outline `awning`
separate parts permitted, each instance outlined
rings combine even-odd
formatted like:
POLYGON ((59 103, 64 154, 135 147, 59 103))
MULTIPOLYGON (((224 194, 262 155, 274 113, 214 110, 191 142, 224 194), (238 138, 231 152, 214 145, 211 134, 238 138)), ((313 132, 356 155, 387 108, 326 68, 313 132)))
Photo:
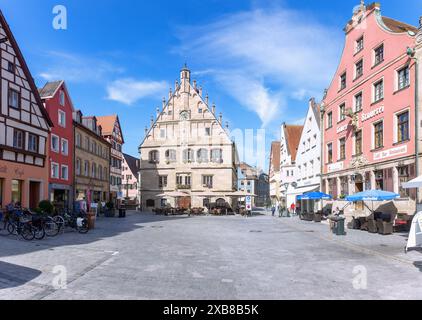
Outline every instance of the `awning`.
POLYGON ((419 176, 419 177, 408 182, 403 184, 402 187, 406 189, 419 188, 421 188, 422 186, 422 176, 419 176))
POLYGON ((288 195, 301 195, 310 192, 315 191, 319 191, 320 187, 321 186, 306 186, 308 187, 303 187, 295 189, 294 192, 289 192, 288 195))

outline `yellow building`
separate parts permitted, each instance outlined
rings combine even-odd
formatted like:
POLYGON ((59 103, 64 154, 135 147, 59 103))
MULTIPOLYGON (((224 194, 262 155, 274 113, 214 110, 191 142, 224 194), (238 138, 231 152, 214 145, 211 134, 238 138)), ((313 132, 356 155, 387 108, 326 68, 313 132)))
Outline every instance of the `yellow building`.
POLYGON ((75 150, 74 154, 75 172, 74 184, 75 196, 75 201, 85 200, 89 203, 96 202, 106 202, 109 200, 110 186, 110 154, 111 144, 102 137, 102 127, 98 126, 96 117, 83 117, 81 112, 77 111, 74 115, 75 141, 75 150))

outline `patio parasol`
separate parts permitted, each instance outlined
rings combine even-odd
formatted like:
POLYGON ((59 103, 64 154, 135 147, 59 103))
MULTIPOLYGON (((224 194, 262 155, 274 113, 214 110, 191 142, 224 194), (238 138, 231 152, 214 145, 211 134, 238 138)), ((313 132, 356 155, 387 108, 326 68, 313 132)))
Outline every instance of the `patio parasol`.
POLYGON ((416 178, 403 184, 402 187, 403 188, 408 189, 417 188, 421 188, 422 186, 422 176, 420 176, 416 178))
POLYGON ((300 200, 332 200, 332 196, 321 192, 311 192, 298 196, 297 199, 300 200))
POLYGON ((400 197, 400 195, 392 192, 390 192, 379 190, 366 190, 368 191, 361 192, 351 196, 346 197, 346 200, 350 202, 365 201, 371 201, 372 203, 372 212, 374 211, 374 207, 373 202, 377 201, 377 202, 394 200, 400 197))

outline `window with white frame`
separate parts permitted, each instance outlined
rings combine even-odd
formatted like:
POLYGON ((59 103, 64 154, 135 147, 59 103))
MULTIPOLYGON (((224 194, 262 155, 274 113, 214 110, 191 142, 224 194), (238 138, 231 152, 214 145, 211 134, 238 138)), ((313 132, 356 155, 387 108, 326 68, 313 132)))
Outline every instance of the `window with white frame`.
POLYGON ((37 136, 33 134, 29 134, 28 137, 28 151, 36 153, 38 152, 38 136, 37 136))
POLYGON ((374 50, 374 66, 375 66, 383 62, 384 60, 384 44, 382 44, 374 50))
POLYGON ((346 104, 344 103, 339 106, 339 121, 341 121, 345 120, 346 116, 346 104))
POLYGON ((374 94, 373 98, 373 102, 377 102, 383 99, 384 97, 384 81, 385 80, 381 79, 373 85, 374 94))
POLYGON ((64 180, 68 180, 69 178, 68 166, 66 165, 62 165, 61 168, 61 179, 64 180))
POLYGON ((356 94, 354 98, 355 113, 356 112, 358 112, 362 110, 363 104, 363 95, 361 91, 360 93, 356 94))
POLYGON ((340 77, 340 90, 342 90, 346 88, 347 82, 347 74, 345 71, 340 77))
POLYGON ((363 59, 362 59, 356 63, 355 66, 355 79, 356 79, 362 76, 363 74, 363 59))
POLYGON ((52 163, 51 166, 51 177, 55 179, 59 179, 59 165, 56 163, 52 163))
POLYGON ((20 94, 18 91, 11 89, 9 89, 9 97, 8 101, 9 107, 16 109, 20 109, 20 94))
POLYGON ((327 115, 327 128, 332 128, 333 126, 333 116, 332 112, 328 112, 327 115))
POLYGON ((13 147, 19 149, 23 149, 24 147, 24 132, 20 130, 16 129, 14 129, 13 134, 13 147))
POLYGON ((65 94, 63 90, 61 90, 60 93, 60 104, 61 106, 65 106, 65 94))
POLYGON ((68 142, 67 140, 62 138, 61 141, 61 153, 66 156, 68 155, 68 142))
POLYGON ((357 53, 363 50, 364 46, 364 38, 363 36, 359 38, 356 42, 356 48, 355 52, 357 53))
POLYGON ((58 112, 58 122, 61 127, 65 128, 66 126, 66 113, 64 111, 60 110, 58 112))
POLYGON ((407 66, 397 71, 398 85, 398 90, 404 89, 410 85, 410 78, 409 67, 407 66))
POLYGON ((51 150, 54 152, 59 153, 60 149, 60 140, 58 136, 52 134, 51 137, 51 150))

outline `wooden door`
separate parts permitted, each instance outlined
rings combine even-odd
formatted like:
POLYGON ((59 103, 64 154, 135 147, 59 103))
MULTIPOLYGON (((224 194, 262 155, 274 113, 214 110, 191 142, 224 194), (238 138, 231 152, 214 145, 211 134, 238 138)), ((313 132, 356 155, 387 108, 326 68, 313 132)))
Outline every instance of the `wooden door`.
POLYGON ((32 210, 37 208, 39 204, 40 200, 40 183, 38 182, 32 182, 31 180, 30 184, 29 196, 29 208, 32 210))

